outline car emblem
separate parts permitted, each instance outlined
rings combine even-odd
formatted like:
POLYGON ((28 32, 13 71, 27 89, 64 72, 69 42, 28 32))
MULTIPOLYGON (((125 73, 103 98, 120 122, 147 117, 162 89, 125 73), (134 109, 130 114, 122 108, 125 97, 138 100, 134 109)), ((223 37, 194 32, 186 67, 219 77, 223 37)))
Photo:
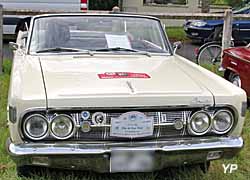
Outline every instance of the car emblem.
POLYGON ((90 132, 91 128, 90 122, 86 121, 84 121, 83 123, 82 121, 81 127, 81 131, 85 133, 90 132))
POLYGON ((130 118, 128 118, 132 121, 135 121, 137 119, 137 115, 135 114, 130 115, 130 118))
POLYGON ((184 128, 184 124, 182 120, 180 119, 176 119, 174 122, 174 126, 176 130, 180 130, 184 128))
POLYGON ((81 114, 82 119, 85 120, 89 119, 90 115, 90 112, 86 111, 82 111, 81 114))
POLYGON ((106 114, 105 114, 101 112, 97 112, 93 114, 92 117, 92 121, 94 125, 104 125, 106 122, 106 114))

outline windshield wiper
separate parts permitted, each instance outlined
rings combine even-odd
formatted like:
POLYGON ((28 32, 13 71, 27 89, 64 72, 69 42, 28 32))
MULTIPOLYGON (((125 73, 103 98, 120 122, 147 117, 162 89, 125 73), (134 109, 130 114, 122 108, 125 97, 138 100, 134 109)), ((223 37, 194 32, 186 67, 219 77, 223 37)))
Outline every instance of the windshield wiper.
POLYGON ((98 52, 102 52, 117 51, 123 51, 132 52, 148 56, 149 57, 151 57, 151 54, 149 52, 136 50, 137 49, 133 49, 118 47, 114 47, 116 48, 109 48, 97 49, 94 51, 98 52))
POLYGON ((59 47, 55 47, 53 48, 49 48, 36 51, 36 53, 41 53, 56 52, 82 52, 87 53, 91 55, 93 54, 88 50, 81 49, 71 48, 59 47))

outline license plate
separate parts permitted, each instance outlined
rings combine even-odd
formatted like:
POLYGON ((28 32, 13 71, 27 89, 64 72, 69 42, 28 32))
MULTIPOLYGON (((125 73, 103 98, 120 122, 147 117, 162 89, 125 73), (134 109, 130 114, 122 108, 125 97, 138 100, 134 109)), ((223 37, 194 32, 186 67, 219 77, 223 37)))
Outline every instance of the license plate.
POLYGON ((200 34, 198 33, 191 33, 192 36, 198 36, 200 34))
POLYGON ((110 136, 116 137, 133 138, 137 138, 151 136, 153 135, 154 126, 153 125, 154 121, 153 117, 147 117, 144 113, 138 112, 129 112, 122 114, 120 117, 116 118, 111 118, 111 123, 110 136))
POLYGON ((110 165, 110 172, 148 172, 153 170, 153 160, 154 154, 153 152, 137 151, 128 151, 120 150, 116 150, 111 152, 110 165))

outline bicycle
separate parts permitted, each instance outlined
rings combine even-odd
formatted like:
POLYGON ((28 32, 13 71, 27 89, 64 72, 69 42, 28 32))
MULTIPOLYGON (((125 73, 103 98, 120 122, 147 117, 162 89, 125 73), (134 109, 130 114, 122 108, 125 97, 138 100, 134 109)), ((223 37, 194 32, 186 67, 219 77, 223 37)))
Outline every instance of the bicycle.
MULTIPOLYGON (((222 70, 221 68, 222 54, 222 44, 221 40, 217 41, 214 41, 208 42, 204 44, 197 50, 196 55, 196 63, 201 66, 215 73, 220 74, 221 74, 222 70)), ((237 44, 242 44, 247 45, 248 43, 249 42, 241 41, 235 41, 232 37, 230 44, 231 42, 230 48, 235 46, 235 42, 237 44)))
MULTIPOLYGON (((221 65, 222 49, 222 35, 223 27, 217 27, 213 33, 206 39, 204 40, 205 44, 202 45, 198 50, 196 54, 196 63, 201 66, 217 74, 221 72, 220 69, 221 65)), ((235 38, 231 37, 231 47, 234 47, 234 39, 235 38)))
POLYGON ((199 48, 196 54, 196 63, 201 66, 213 72, 215 72, 220 69, 221 61, 222 47, 221 42, 217 41, 214 41, 206 43, 199 48))

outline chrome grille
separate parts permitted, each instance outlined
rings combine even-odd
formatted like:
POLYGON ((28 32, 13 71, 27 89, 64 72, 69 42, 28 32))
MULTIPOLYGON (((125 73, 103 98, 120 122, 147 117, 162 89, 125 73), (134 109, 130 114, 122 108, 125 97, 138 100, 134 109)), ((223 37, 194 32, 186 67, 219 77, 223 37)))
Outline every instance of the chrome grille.
MULTIPOLYGON (((191 112, 192 111, 176 111, 156 112, 152 111, 150 112, 143 112, 146 116, 155 118, 154 119, 154 129, 153 136, 139 139, 147 139, 164 138, 179 137, 185 135, 185 130, 186 122, 191 112), (184 124, 184 128, 180 130, 175 129, 174 124, 175 120, 178 120, 176 119, 182 120, 184 124)), ((116 118, 127 112, 106 112, 106 124, 105 124, 101 126, 95 126, 92 121, 91 117, 84 121, 89 121, 91 125, 91 131, 89 132, 82 132, 80 128, 77 131, 74 137, 71 138, 74 140, 126 140, 126 138, 111 137, 110 134, 111 118, 116 118)), ((76 120, 76 124, 80 127, 80 125, 82 121, 80 113, 74 113, 76 114, 71 114, 74 119, 76 120)), ((93 114, 92 112, 91 115, 93 114)))

